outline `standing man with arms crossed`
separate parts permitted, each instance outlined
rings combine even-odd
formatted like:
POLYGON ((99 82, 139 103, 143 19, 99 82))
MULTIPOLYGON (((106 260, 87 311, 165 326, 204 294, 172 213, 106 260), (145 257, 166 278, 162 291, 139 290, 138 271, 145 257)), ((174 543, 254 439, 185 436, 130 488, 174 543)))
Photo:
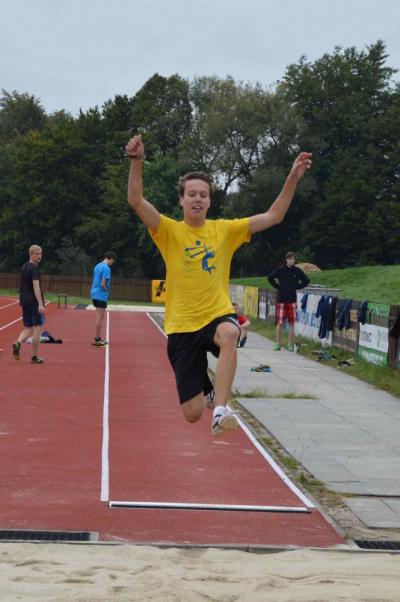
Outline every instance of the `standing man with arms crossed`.
POLYGON ((231 259, 235 251, 255 233, 266 229, 282 221, 290 205, 298 182, 311 165, 311 153, 301 153, 296 159, 279 196, 266 212, 249 218, 226 220, 206 220, 207 212, 210 206, 213 183, 211 177, 201 172, 192 172, 180 178, 178 185, 180 205, 183 209, 183 221, 177 221, 159 213, 157 209, 143 197, 142 166, 144 155, 144 147, 141 136, 137 134, 128 143, 126 149, 131 162, 128 189, 128 201, 144 224, 148 227, 150 235, 160 251, 166 264, 166 300, 165 331, 168 336, 168 356, 174 371, 182 410, 186 420, 192 423, 199 421, 206 406, 205 397, 213 388, 207 373, 207 351, 212 352, 218 359, 216 371, 216 394, 211 429, 213 435, 235 430, 238 424, 235 414, 226 408, 237 365, 237 345, 240 329, 234 315, 228 292, 231 259))
POLYGON ((285 318, 287 318, 289 327, 287 351, 294 352, 294 326, 297 310, 297 300, 296 291, 307 286, 310 280, 301 269, 294 265, 296 260, 294 252, 287 252, 285 258, 286 265, 277 268, 267 276, 269 283, 277 290, 276 313, 276 343, 272 349, 278 352, 281 348, 281 341, 282 329, 285 318))
POLYGON ((97 347, 104 347, 108 343, 101 338, 101 333, 105 315, 105 311, 107 307, 107 302, 110 293, 111 267, 116 260, 116 254, 109 250, 105 255, 104 260, 96 265, 94 269, 91 293, 92 302, 96 310, 95 337, 92 346, 97 347))
POLYGON ((45 361, 38 354, 40 339, 40 326, 44 324, 45 318, 44 299, 40 279, 40 274, 38 266, 42 258, 42 248, 37 245, 32 245, 29 249, 29 261, 24 264, 21 269, 19 292, 20 304, 22 308, 22 316, 24 328, 20 334, 16 342, 13 342, 12 353, 15 360, 20 360, 20 351, 21 345, 28 337, 32 336, 32 353, 31 364, 41 364, 45 361))

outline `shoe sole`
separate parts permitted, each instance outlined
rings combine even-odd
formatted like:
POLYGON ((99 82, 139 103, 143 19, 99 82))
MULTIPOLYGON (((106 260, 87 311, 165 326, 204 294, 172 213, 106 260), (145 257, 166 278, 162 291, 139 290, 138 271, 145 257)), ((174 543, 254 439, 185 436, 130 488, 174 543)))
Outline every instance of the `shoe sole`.
POLYGON ((229 432, 237 429, 238 427, 238 422, 235 416, 233 415, 228 417, 224 420, 220 426, 221 426, 222 432, 229 432))
POLYGON ((223 423, 218 425, 218 430, 216 430, 212 429, 212 434, 217 436, 222 434, 224 433, 231 432, 237 429, 239 425, 237 420, 235 416, 233 415, 232 415, 225 418, 225 420, 221 422, 223 423))

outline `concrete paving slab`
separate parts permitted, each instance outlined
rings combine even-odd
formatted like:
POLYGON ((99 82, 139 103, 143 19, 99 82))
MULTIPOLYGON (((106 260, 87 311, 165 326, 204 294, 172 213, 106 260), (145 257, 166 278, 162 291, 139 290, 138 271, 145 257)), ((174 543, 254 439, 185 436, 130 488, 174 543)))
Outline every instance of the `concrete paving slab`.
POLYGON ((397 500, 393 500, 386 498, 366 498, 361 497, 357 498, 345 498, 345 503, 352 511, 357 516, 369 527, 374 528, 400 528, 400 506, 396 506, 397 500))

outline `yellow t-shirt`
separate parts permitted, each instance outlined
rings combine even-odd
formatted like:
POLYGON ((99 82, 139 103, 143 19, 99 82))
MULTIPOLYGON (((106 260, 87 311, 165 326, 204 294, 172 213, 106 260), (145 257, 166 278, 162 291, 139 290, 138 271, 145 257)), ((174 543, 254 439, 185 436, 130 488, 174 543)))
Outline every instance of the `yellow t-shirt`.
POLYGON ((150 235, 160 251, 166 264, 166 299, 165 330, 166 334, 197 331, 218 317, 233 312, 228 290, 231 260, 234 253, 243 243, 250 241, 249 218, 229 220, 206 220, 205 224, 198 228, 191 227, 183 221, 177 221, 162 215, 157 231, 149 230, 150 235))

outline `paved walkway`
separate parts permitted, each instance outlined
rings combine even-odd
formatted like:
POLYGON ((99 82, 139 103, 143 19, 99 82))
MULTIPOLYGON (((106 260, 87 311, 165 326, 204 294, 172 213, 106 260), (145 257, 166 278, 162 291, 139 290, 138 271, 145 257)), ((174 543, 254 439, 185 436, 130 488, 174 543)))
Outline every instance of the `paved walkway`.
MULTIPOLYGON (((400 528, 400 399, 346 374, 346 368, 336 369, 283 349, 279 352, 272 351, 272 342, 256 333, 249 333, 247 346, 239 351, 237 375, 233 386, 239 403, 255 416, 289 453, 313 475, 339 494, 354 494, 352 498, 344 498, 344 502, 367 526, 378 528, 400 528), (272 373, 257 373, 250 370, 261 363, 271 365, 272 373), (252 393, 254 398, 240 397, 252 393), (289 394, 293 394, 297 397, 290 399, 289 394)), ((210 367, 215 369, 215 359, 210 357, 210 367)))

